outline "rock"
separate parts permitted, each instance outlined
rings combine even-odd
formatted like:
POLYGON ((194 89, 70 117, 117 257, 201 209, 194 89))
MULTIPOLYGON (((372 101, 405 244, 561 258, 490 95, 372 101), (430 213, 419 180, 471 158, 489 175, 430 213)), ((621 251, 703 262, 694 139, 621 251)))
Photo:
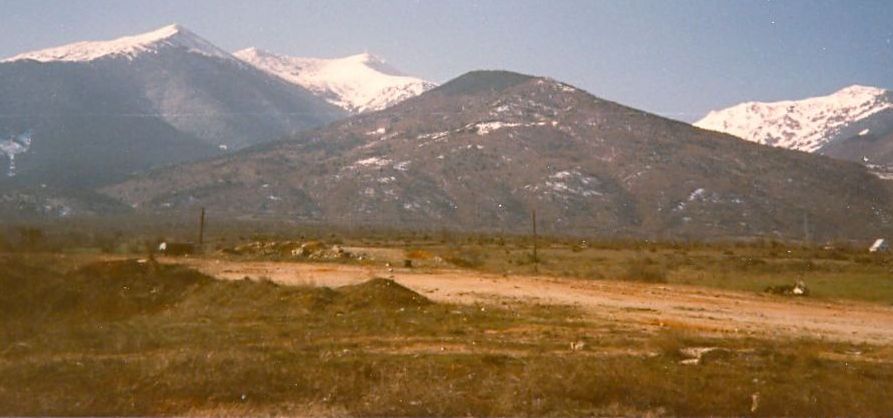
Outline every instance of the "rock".
POLYGON ((798 296, 804 296, 808 295, 809 292, 804 281, 800 280, 798 280, 794 287, 792 291, 792 294, 798 296))
POLYGON ((765 289, 765 292, 775 294, 787 296, 808 296, 810 292, 806 284, 803 280, 799 280, 793 285, 770 286, 765 289))
POLYGON ((687 365, 697 365, 710 359, 713 360, 724 358, 726 358, 732 354, 729 350, 718 347, 687 347, 679 350, 679 353, 683 356, 687 358, 679 362, 680 364, 687 365))

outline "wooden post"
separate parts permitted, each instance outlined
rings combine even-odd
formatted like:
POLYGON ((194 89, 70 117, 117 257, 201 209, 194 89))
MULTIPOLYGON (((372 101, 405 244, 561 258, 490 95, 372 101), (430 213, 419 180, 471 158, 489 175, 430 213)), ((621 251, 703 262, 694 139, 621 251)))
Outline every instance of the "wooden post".
POLYGON ((809 228, 808 213, 804 212, 803 217, 803 222, 804 238, 805 244, 809 244, 811 240, 810 232, 809 228))
POLYGON ((204 224, 205 224, 205 209, 203 206, 201 209, 200 220, 199 231, 198 244, 201 245, 203 244, 204 224))
POLYGON ((538 272, 538 265, 537 244, 537 240, 536 217, 536 213, 535 208, 532 212, 532 219, 533 241, 533 256, 534 268, 535 272, 538 272))

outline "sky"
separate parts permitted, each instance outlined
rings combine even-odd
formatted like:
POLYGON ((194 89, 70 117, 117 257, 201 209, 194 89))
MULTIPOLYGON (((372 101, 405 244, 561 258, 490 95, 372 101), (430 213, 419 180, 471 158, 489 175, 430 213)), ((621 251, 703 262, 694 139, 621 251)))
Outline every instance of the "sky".
POLYGON ((176 22, 223 48, 232 51, 252 46, 283 54, 299 56, 336 57, 363 52, 373 53, 406 73, 440 83, 475 69, 503 69, 550 77, 578 86, 597 96, 683 121, 695 121, 708 112, 744 101, 771 101, 825 95, 853 83, 893 89, 893 1, 768 0, 596 0, 388 1, 181 0, 0 0, 0 57, 85 40, 102 40, 149 31, 176 22))

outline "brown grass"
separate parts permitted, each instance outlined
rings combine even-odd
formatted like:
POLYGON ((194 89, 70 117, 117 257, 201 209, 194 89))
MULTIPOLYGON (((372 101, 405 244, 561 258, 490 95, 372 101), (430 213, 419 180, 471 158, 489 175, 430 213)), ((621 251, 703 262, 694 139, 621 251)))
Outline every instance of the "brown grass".
POLYGON ((419 249, 412 249, 406 251, 406 258, 413 260, 431 260, 434 256, 433 254, 425 250, 419 249))
POLYGON ((4 315, 0 316, 0 415, 376 415, 424 416, 613 415, 750 415, 751 396, 758 391, 761 401, 756 415, 889 415, 893 410, 893 353, 884 347, 843 345, 804 340, 780 341, 711 338, 689 329, 648 332, 624 328, 620 323, 587 319, 573 309, 564 307, 452 305, 437 304, 393 282, 379 279, 356 286, 336 289, 280 286, 269 282, 243 281, 219 282, 178 267, 155 268, 132 262, 102 263, 70 270, 51 268, 44 260, 0 259, 4 290, 16 285, 15 297, 2 291, 4 315), (682 365, 684 347, 722 346, 723 351, 707 356, 696 366, 682 365), (52 309, 24 309, 47 300, 68 300, 52 309), (569 342, 584 341, 582 350, 570 351, 569 342), (403 350, 407 347, 429 347, 424 350, 403 350))

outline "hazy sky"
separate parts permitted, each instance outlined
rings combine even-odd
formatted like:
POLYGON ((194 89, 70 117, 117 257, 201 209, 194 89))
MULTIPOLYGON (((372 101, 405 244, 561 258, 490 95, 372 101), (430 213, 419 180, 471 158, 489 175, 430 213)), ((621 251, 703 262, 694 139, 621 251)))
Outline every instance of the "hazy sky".
POLYGON ((106 0, 0 0, 0 56, 5 57, 21 52, 82 40, 107 39, 151 30, 170 23, 179 23, 225 49, 232 50, 253 46, 291 55, 333 57, 366 51, 379 55, 401 70, 440 83, 472 69, 503 69, 548 76, 574 84, 602 97, 678 119, 693 121, 712 109, 748 100, 775 100, 822 95, 854 83, 893 88, 893 0, 864 1, 725 1, 719 0, 591 1, 395 1, 156 0, 146 1, 106 0))

